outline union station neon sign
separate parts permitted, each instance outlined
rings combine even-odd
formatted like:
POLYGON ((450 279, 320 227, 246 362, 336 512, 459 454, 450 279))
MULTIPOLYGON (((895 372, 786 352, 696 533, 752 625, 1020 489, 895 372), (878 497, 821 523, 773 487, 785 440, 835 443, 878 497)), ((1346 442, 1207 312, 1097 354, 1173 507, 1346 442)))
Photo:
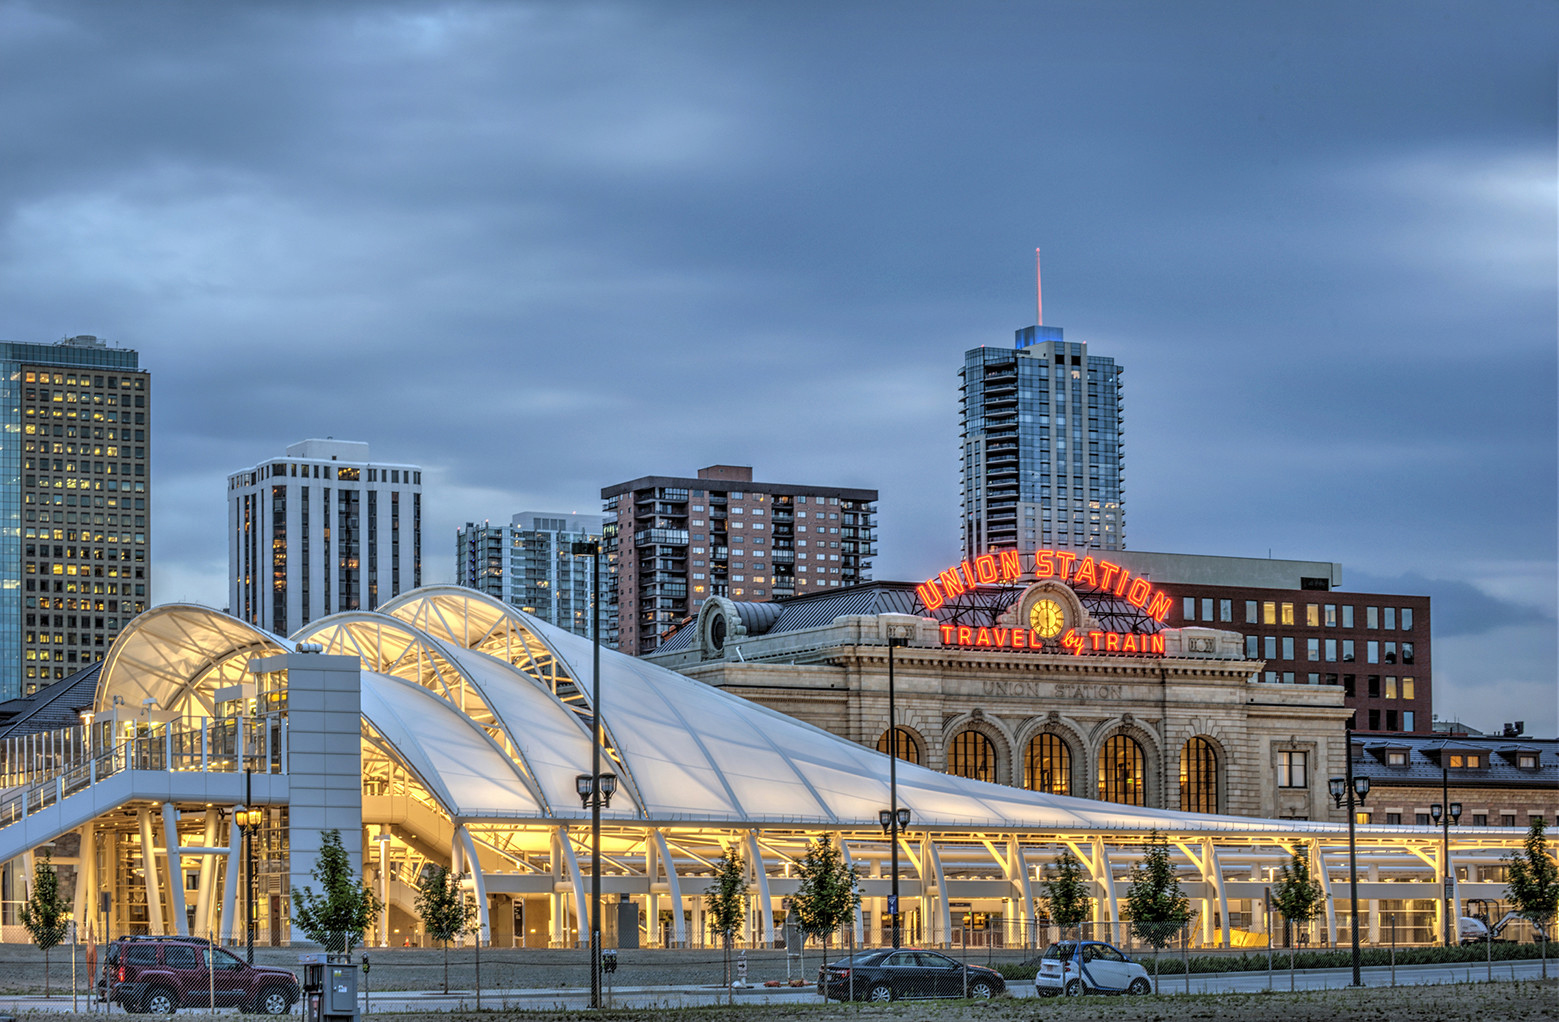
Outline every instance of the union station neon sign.
MULTIPOLYGON (((1074 588, 1085 587, 1123 600, 1162 624, 1171 608, 1171 599, 1148 582, 1113 562, 1064 550, 1038 550, 1025 554, 1013 549, 985 554, 946 569, 915 588, 925 610, 933 611, 952 599, 981 585, 1013 582, 1029 578, 1039 581, 1054 579, 1074 588)), ((999 650, 1040 650, 1058 647, 1072 653, 1164 655, 1165 636, 1148 633, 1123 633, 1084 628, 1059 601, 1041 594, 1020 615, 1030 627, 941 626, 941 638, 944 645, 999 650)))

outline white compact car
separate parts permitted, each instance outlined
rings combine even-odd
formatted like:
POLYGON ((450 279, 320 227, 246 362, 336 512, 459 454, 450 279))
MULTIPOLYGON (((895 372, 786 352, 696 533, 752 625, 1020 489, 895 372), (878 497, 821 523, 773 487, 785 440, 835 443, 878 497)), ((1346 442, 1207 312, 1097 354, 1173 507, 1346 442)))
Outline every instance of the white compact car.
POLYGON ((1142 995, 1151 991, 1153 985, 1145 968, 1108 943, 1091 941, 1065 941, 1052 944, 1044 953, 1035 980, 1036 993, 1041 996, 1064 994, 1071 996, 1098 993, 1142 995))

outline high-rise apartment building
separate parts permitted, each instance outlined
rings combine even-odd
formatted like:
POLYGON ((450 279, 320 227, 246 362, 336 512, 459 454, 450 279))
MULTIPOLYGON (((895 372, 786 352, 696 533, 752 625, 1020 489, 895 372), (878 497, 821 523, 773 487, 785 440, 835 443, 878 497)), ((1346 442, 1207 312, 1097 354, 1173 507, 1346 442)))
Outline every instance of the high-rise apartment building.
POLYGON ((603 517, 595 515, 525 512, 514 515, 509 525, 467 523, 457 531, 456 583, 476 589, 579 635, 592 637, 591 594, 595 558, 573 555, 574 542, 601 542, 603 517))
POLYGON ((150 436, 150 374, 139 369, 136 350, 111 347, 97 337, 82 334, 51 344, 0 341, 0 387, 4 387, 0 428, 0 701, 28 694, 102 659, 125 623, 149 604, 150 436))
POLYGON ((421 586, 421 474, 419 465, 371 462, 368 443, 312 439, 288 446, 284 458, 267 461, 228 476, 230 614, 274 633, 285 635, 320 617, 346 610, 373 610, 396 594, 421 586))
POLYGON ((875 538, 876 490, 753 481, 751 467, 715 465, 698 470, 696 478, 648 476, 604 488, 604 543, 611 567, 606 581, 604 639, 633 656, 654 651, 665 636, 693 619, 708 596, 722 596, 737 600, 768 600, 869 581, 875 538))
POLYGON ((980 347, 967 351, 961 372, 962 478, 961 528, 964 553, 968 559, 992 549, 1070 548, 1109 551, 1126 549, 1123 473, 1121 368, 1110 358, 1088 354, 1086 343, 1065 342, 1061 328, 1038 325, 1017 330, 1014 348, 980 347))

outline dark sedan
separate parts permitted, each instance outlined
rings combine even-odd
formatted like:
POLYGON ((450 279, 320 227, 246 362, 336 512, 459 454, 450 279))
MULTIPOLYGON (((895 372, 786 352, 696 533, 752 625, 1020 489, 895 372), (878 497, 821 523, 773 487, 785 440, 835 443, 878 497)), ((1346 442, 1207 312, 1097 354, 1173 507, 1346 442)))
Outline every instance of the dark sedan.
POLYGON ((969 998, 984 999, 1006 993, 1005 981, 999 973, 981 966, 968 965, 933 951, 903 948, 868 951, 824 966, 819 970, 818 991, 825 998, 838 1000, 863 999, 883 1002, 907 998, 969 998))

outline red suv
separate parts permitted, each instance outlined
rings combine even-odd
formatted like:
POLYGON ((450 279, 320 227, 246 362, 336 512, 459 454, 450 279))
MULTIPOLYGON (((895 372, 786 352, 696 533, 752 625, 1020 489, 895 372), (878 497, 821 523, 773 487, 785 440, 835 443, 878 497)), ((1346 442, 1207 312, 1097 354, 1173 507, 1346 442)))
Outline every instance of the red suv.
POLYGON ((236 1007, 244 1011, 276 1015, 288 1013, 299 997, 299 984, 294 974, 286 969, 253 966, 200 938, 176 937, 123 937, 110 944, 103 973, 98 980, 99 998, 122 1005, 128 1012, 169 1014, 184 1006, 211 1007, 214 992, 216 1007, 236 1007))

